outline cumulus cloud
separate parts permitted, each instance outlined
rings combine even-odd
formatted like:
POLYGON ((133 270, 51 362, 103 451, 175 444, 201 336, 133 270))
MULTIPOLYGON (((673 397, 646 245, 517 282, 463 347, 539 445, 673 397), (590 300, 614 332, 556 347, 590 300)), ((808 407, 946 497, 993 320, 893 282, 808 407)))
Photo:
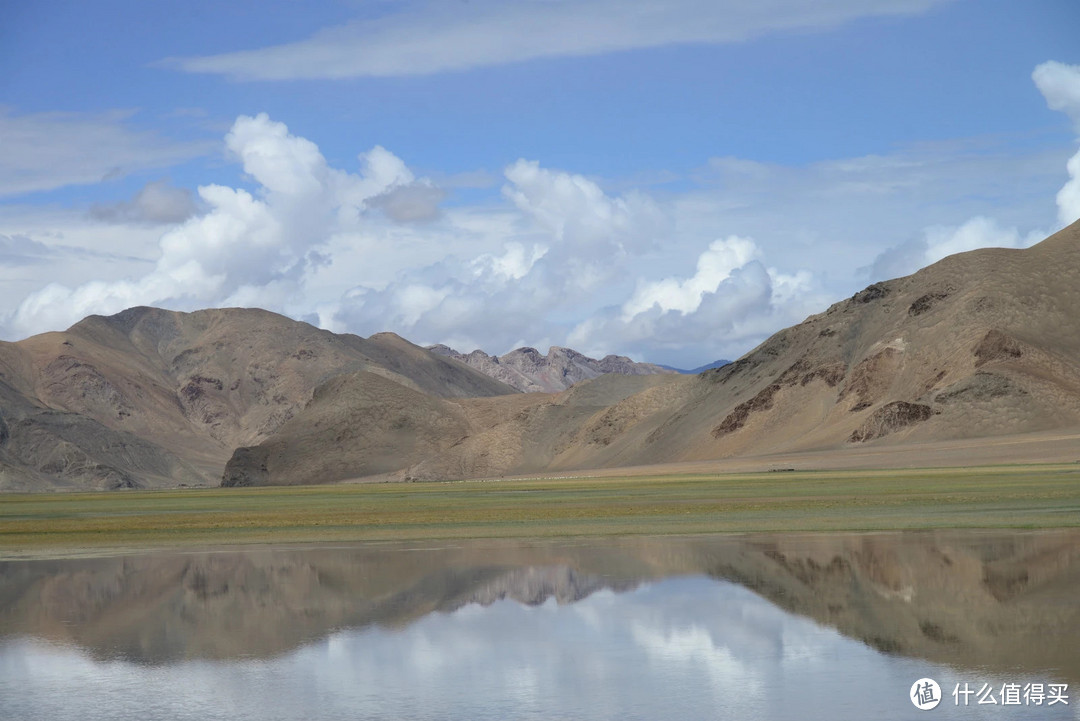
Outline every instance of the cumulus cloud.
MULTIPOLYGON (((1022 248, 1034 245, 1052 232, 1040 227, 1023 234, 1015 227, 1004 226, 999 220, 979 214, 958 225, 937 225, 925 227, 917 237, 896 245, 880 253, 866 269, 874 280, 910 274, 949 255, 987 247, 1022 248)), ((1080 132, 1080 67, 1049 60, 1036 67, 1032 74, 1033 81, 1045 98, 1049 108, 1067 114, 1080 132)), ((1056 194, 1058 227, 1063 227, 1080 219, 1080 150, 1065 163, 1068 179, 1056 194)))
POLYGON ((1052 232, 1038 228, 1022 234, 1016 227, 1005 227, 992 217, 974 216, 958 226, 940 225, 930 226, 922 230, 918 237, 881 252, 865 270, 874 281, 908 275, 953 254, 991 247, 1016 249, 1030 247, 1047 237, 1052 232))
POLYGON ((695 312, 700 306, 706 293, 715 293, 719 285, 730 277, 733 272, 744 266, 758 254, 758 248, 751 240, 733 236, 725 240, 716 240, 698 257, 696 275, 684 280, 670 278, 641 284, 633 296, 622 306, 622 319, 627 321, 655 307, 664 312, 673 310, 685 314, 695 312))
POLYGON ((154 133, 131 128, 129 112, 89 113, 40 113, 15 115, 0 107, 0 135, 4 140, 0 145, 0 197, 53 189, 74 184, 88 184, 121 177, 137 171, 165 167, 209 151, 212 145, 202 142, 179 142, 166 139, 154 133))
POLYGON ((892 278, 909 274, 951 255, 987 247, 1022 248, 1031 246, 1044 238, 1046 233, 1038 230, 1022 235, 1017 228, 1001 227, 996 220, 983 216, 977 216, 958 226, 932 226, 925 229, 920 237, 881 253, 870 268, 870 275, 875 279, 892 278))
POLYGON ((811 312, 818 310, 826 299, 810 273, 802 270, 790 275, 768 267, 761 262, 762 250, 750 239, 733 236, 712 242, 698 258, 694 275, 683 278, 671 277, 656 281, 640 283, 632 296, 620 307, 608 308, 577 325, 567 338, 570 345, 596 355, 617 352, 648 356, 656 361, 674 363, 681 357, 711 358, 736 357, 776 329, 800 321, 811 312))
POLYGON ((623 253, 644 251, 655 239, 655 233, 664 222, 663 215, 656 203, 643 194, 633 193, 617 198, 608 197, 596 182, 579 175, 541 168, 537 161, 520 160, 506 169, 505 175, 511 184, 504 186, 504 194, 523 212, 535 219, 553 235, 557 243, 572 243, 578 253, 606 255, 612 251, 623 253))
MULTIPOLYGON (((1033 79, 1046 100, 1049 108, 1067 113, 1080 133, 1080 66, 1065 64, 1053 61, 1049 61, 1038 66, 1033 73, 1033 79)), ((1058 220, 1064 226, 1080 219, 1080 150, 1067 162, 1068 181, 1057 194, 1058 220)))
MULTIPOLYGON (((915 271, 922 263, 923 251, 910 245, 921 240, 930 226, 959 227, 972 217, 987 216, 1002 228, 1051 228, 1054 210, 1053 197, 1061 186, 1063 158, 1060 146, 1034 151, 1014 147, 1001 137, 918 144, 902 147, 889 154, 837 159, 805 165, 789 166, 735 158, 717 158, 693 174, 696 187, 685 193, 671 194, 665 209, 675 218, 681 244, 679 258, 695 257, 712 239, 730 234, 753 238, 763 253, 766 264, 791 273, 807 269, 834 300, 847 296, 874 281, 915 271), (910 262, 890 264, 877 258, 884 251, 890 255, 905 254, 910 262)), ((669 275, 693 275, 669 263, 665 268, 666 253, 653 272, 669 275)))
POLYGON ((1080 219, 1080 150, 1078 153, 1071 157, 1067 164, 1067 168, 1070 178, 1058 193, 1056 198, 1059 211, 1058 220, 1062 226, 1068 225, 1080 219))
MULTIPOLYGON (((496 232, 487 231, 495 238, 489 249, 475 254, 450 253, 427 266, 410 268, 382 287, 360 286, 348 291, 334 316, 334 326, 365 332, 391 327, 420 343, 442 342, 469 349, 480 347, 500 354, 517 344, 543 345, 539 340, 554 337, 561 341, 574 318, 599 306, 604 293, 624 294, 633 287, 627 264, 656 248, 660 237, 671 230, 669 219, 655 201, 639 193, 609 196, 596 182, 576 174, 544 168, 534 161, 519 160, 505 169, 502 195, 514 208, 504 222, 495 214, 496 232)), ((430 240, 475 233, 479 228, 476 216, 450 212, 442 226, 430 229, 430 240)))
POLYGON ((141 277, 110 282, 92 281, 74 288, 53 283, 24 299, 8 322, 9 331, 20 334, 65 326, 91 313, 113 313, 139 303, 192 307, 258 300, 276 306, 296 290, 306 269, 322 261, 316 247, 333 232, 357 216, 359 206, 395 182, 413 180, 398 159, 379 147, 364 156, 364 172, 358 175, 331 169, 312 142, 289 134, 285 126, 261 115, 238 118, 226 138, 226 149, 261 188, 257 196, 243 190, 217 185, 201 186, 197 192, 208 212, 176 225, 161 236, 155 269, 141 277))
POLYGON ((1019 248, 1028 246, 1042 239, 1042 233, 1023 238, 1016 228, 1002 228, 992 219, 979 216, 969 220, 957 228, 933 227, 927 229, 925 235, 925 249, 922 265, 934 263, 950 255, 988 247, 1019 248))
POLYGON ((518 242, 508 242, 505 247, 505 251, 502 255, 488 254, 482 255, 473 260, 471 264, 475 275, 479 277, 491 276, 511 280, 520 280, 528 274, 536 263, 546 254, 548 249, 544 246, 535 245, 529 250, 522 244, 518 242))
MULTIPOLYGON (((177 222, 160 235, 152 269, 139 275, 72 285, 53 282, 24 297, 6 321, 6 334, 18 336, 67 326, 91 313, 113 313, 139 303, 184 309, 212 306, 255 305, 314 320, 331 329, 365 333, 391 329, 420 342, 454 340, 503 351, 513 342, 561 341, 578 315, 633 289, 634 275, 625 270, 630 261, 657 248, 658 239, 671 230, 669 219, 655 201, 641 194, 609 195, 593 180, 522 160, 504 170, 503 202, 497 207, 438 209, 445 192, 427 178, 417 178, 397 156, 379 145, 360 155, 358 173, 330 167, 316 145, 264 115, 238 118, 225 138, 225 153, 242 167, 254 190, 207 184, 196 191, 203 212, 177 222)), ((93 211, 104 223, 190 212, 174 189, 160 182, 146 186, 131 202, 93 211)))
MULTIPOLYGON (((981 141, 929 144, 892 153, 788 168, 736 158, 715 159, 695 177, 695 190, 656 197, 522 158, 504 169, 501 194, 479 205, 443 204, 451 180, 418 178, 400 158, 379 145, 361 154, 355 171, 331 167, 315 145, 264 115, 238 118, 225 138, 225 151, 252 181, 243 187, 209 185, 198 188, 199 213, 156 233, 156 255, 146 264, 112 262, 75 275, 33 275, 34 259, 59 247, 54 240, 0 219, 12 284, 5 291, 19 300, 3 326, 8 337, 64 327, 90 313, 111 313, 139 303, 178 308, 255 304, 336 330, 367 334, 390 329, 414 341, 501 353, 519 345, 564 344, 597 356, 612 352, 689 368, 720 357, 736 357, 774 333, 873 280, 910 273, 949 254, 988 246, 1025 247, 1047 234, 1030 228, 1053 211, 1049 198, 1061 185, 1061 150, 1025 155, 981 141)), ((1075 68, 1050 63, 1034 77, 1051 107, 1073 113, 1075 68)), ((118 224, 138 214, 168 215, 170 192, 156 206, 152 192, 169 188, 151 183, 130 204, 97 213, 118 224)), ((128 223, 112 228, 145 235, 151 228, 128 223)), ((1069 192, 1062 191, 1059 209, 1070 208, 1069 192)))
POLYGON ((538 265, 545 284, 569 302, 578 302, 582 294, 594 291, 612 282, 623 270, 627 261, 657 248, 661 238, 672 230, 671 220, 654 200, 644 194, 632 192, 616 197, 606 194, 597 183, 581 175, 543 168, 535 161, 520 160, 506 168, 503 194, 519 210, 537 242, 543 245, 543 260, 538 265))
POLYGON ((174 187, 165 179, 148 182, 131 200, 112 204, 98 204, 91 207, 89 213, 92 218, 106 222, 128 222, 154 224, 174 224, 186 220, 197 212, 197 207, 191 192, 187 189, 174 187))
POLYGON ((1048 61, 1037 66, 1033 72, 1032 77, 1038 88, 1046 99, 1048 106, 1052 109, 1067 113, 1076 123, 1080 124, 1080 66, 1066 64, 1055 61, 1048 61))
POLYGON ((408 2, 399 4, 397 12, 325 29, 304 40, 259 49, 164 61, 188 72, 221 74, 239 80, 271 80, 429 74, 552 57, 580 56, 689 43, 735 43, 779 31, 831 28, 861 17, 921 13, 942 0, 879 0, 871 4, 854 0, 820 0, 811 4, 797 0, 670 0, 660 3, 643 0, 529 0, 509 4, 498 0, 475 0, 469 3, 408 2))

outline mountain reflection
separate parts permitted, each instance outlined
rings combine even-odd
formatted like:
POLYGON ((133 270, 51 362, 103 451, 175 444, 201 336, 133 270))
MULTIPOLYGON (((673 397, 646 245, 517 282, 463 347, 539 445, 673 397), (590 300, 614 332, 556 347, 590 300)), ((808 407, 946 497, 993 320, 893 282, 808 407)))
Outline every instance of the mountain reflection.
MULTIPOLYGON (((7 562, 0 564, 0 637, 28 636, 82 648, 97 659, 122 659, 152 666, 190 659, 272 658, 351 628, 403 629, 431 614, 461 612, 507 600, 531 606, 575 604, 598 593, 641 599, 662 579, 685 576, 726 581, 742 586, 783 610, 810 619, 886 653, 992 672, 1048 673, 1075 682, 1080 675, 1080 531, 1028 533, 937 533, 615 539, 569 543, 478 542, 438 548, 382 545, 329 548, 281 548, 176 554, 162 553, 91 559, 7 562)), ((753 612, 733 620, 730 611, 705 605, 692 609, 702 622, 659 631, 646 624, 630 624, 629 633, 652 654, 701 653, 735 679, 740 654, 769 655, 783 644, 774 631, 755 623, 753 612), (735 654, 727 661, 715 655, 716 648, 735 654)))

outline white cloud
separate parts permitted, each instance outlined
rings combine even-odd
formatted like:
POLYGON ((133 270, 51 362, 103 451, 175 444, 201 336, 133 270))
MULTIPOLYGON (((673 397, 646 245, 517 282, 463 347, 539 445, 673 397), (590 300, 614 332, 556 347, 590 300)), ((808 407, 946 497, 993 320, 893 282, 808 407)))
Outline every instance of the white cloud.
MULTIPOLYGON (((1080 133, 1080 66, 1063 64, 1052 60, 1036 67, 1033 73, 1033 79, 1051 109, 1064 112, 1070 117, 1080 133)), ((1080 150, 1067 163, 1069 179, 1056 196, 1058 207, 1058 219, 1062 226, 1070 224, 1080 218, 1080 150)))
POLYGON ((397 13, 322 30, 308 39, 276 46, 203 57, 174 59, 166 62, 189 72, 221 74, 240 80, 270 80, 428 74, 553 57, 582 56, 687 43, 723 43, 738 42, 773 33, 831 28, 860 17, 922 13, 941 0, 879 0, 871 4, 854 0, 819 0, 810 4, 799 0, 579 0, 530 0, 508 3, 497 0, 474 0, 470 3, 402 2, 397 13))
POLYGON ((926 247, 920 266, 931 264, 950 255, 988 247, 1018 248, 1027 246, 1042 239, 1042 233, 1027 239, 1023 239, 1016 228, 1000 228, 993 219, 979 216, 969 220, 957 228, 935 227, 926 229, 925 240, 926 247))
POLYGON ((9 331, 18 335, 64 327, 91 313, 113 313, 136 304, 157 304, 190 308, 227 303, 231 300, 258 300, 279 309, 296 292, 305 270, 321 261, 315 248, 357 213, 356 205, 387 189, 387 184, 406 177, 401 162, 379 147, 364 157, 367 174, 354 175, 329 168, 314 143, 289 134, 285 126, 264 116, 239 118, 226 138, 226 147, 262 189, 258 198, 244 190, 215 185, 201 186, 197 194, 209 210, 170 229, 160 237, 160 254, 152 271, 138 278, 89 282, 73 288, 53 283, 24 299, 8 322, 9 331))
POLYGON ((546 281, 570 300, 610 282, 624 269, 627 260, 657 248, 660 238, 671 231, 671 221, 656 202, 642 193, 632 192, 616 197, 608 196, 596 182, 580 175, 542 168, 537 161, 520 160, 506 168, 505 175, 509 183, 503 187, 503 193, 524 216, 521 226, 546 247, 541 268, 549 270, 546 281))
POLYGON ((477 277, 483 277, 489 273, 495 277, 500 277, 510 280, 519 280, 526 276, 537 262, 547 253, 547 246, 534 245, 528 254, 524 245, 517 242, 508 242, 505 247, 505 252, 501 255, 487 254, 477 257, 471 264, 477 277))
POLYGON ((427 266, 413 265, 384 287, 356 287, 342 300, 335 324, 363 333, 386 329, 388 322, 398 332, 420 343, 444 342, 469 349, 480 347, 501 354, 525 337, 536 346, 540 339, 565 337, 568 320, 602 307, 604 293, 620 294, 633 288, 632 264, 644 253, 656 249, 658 238, 671 229, 669 220, 656 202, 642 194, 608 195, 593 181, 582 176, 540 167, 537 162, 520 160, 506 168, 503 196, 513 204, 513 213, 497 209, 484 218, 452 210, 437 226, 426 229, 429 245, 445 244, 448 252, 427 266), (466 253, 461 238, 478 232, 490 238, 487 251, 466 253))
POLYGON ((675 363, 679 357, 718 359, 737 357, 775 330, 800 321, 807 315, 820 309, 829 298, 805 269, 789 275, 764 266, 760 260, 763 252, 751 239, 733 237, 712 242, 698 257, 695 275, 681 279, 674 277, 640 284, 632 297, 620 307, 607 308, 578 324, 568 336, 568 344, 593 356, 615 352, 675 363))
POLYGON ((1051 109, 1064 112, 1070 116, 1076 123, 1080 124, 1080 66, 1066 64, 1055 61, 1048 61, 1037 66, 1033 72, 1032 77, 1037 87, 1046 99, 1048 105, 1051 109))
POLYGON ((673 216, 682 245, 680 254, 656 258, 654 273, 668 275, 686 273, 673 263, 699 251, 721 233, 753 238, 769 265, 789 274, 807 270, 833 300, 850 295, 871 282, 915 271, 923 262, 923 241, 927 227, 959 227, 972 217, 992 215, 998 227, 1023 229, 1048 228, 1055 212, 1054 195, 1061 186, 1061 168, 1068 153, 1059 146, 1016 152, 1004 138, 977 138, 899 148, 892 154, 839 159, 802 166, 786 166, 729 158, 714 159, 694 177, 699 187, 675 196, 664 208, 673 216), (892 262, 879 256, 905 255, 903 262, 892 262))
MULTIPOLYGON (((1015 227, 1004 227, 998 219, 977 214, 960 225, 935 225, 924 228, 918 237, 898 244, 880 253, 868 267, 871 277, 876 280, 908 274, 950 255, 986 247, 1023 248, 1037 243, 1053 231, 1045 226, 1036 227, 1024 234, 1015 227)), ((1080 131, 1080 67, 1049 61, 1036 67, 1032 74, 1033 80, 1051 109, 1065 112, 1080 131)), ((1065 163, 1068 179, 1055 195, 1059 228, 1080 220, 1080 150, 1065 163)))
MULTIPOLYGON (((131 250, 150 231, 119 218, 80 229, 65 221, 63 238, 0 205, 0 233, 8 237, 9 259, 0 258, 0 300, 16 310, 4 320, 7 337, 64 327, 90 313, 109 313, 140 303, 185 309, 226 305, 256 305, 360 335, 391 329, 414 341, 501 353, 519 345, 563 344, 597 356, 610 352, 691 367, 722 357, 737 357, 774 332, 875 280, 906 274, 949 254, 987 246, 1024 247, 1041 238, 1052 217, 1065 153, 1058 147, 1020 154, 1000 139, 973 139, 903 148, 894 153, 788 167, 735 158, 714 159, 694 177, 694 190, 653 195, 633 190, 616 192, 604 181, 522 159, 505 168, 502 195, 474 205, 440 204, 449 182, 420 178, 388 149, 377 146, 360 156, 357 172, 330 167, 316 145, 263 116, 239 118, 225 139, 229 157, 241 164, 254 190, 210 185, 197 190, 204 212, 156 233, 156 255, 140 260, 131 250), (99 243, 115 256, 78 266, 74 248, 87 252, 99 243), (59 270, 31 261, 47 251, 59 270)), ((1053 107, 1071 108, 1073 71, 1064 66, 1040 84, 1053 107)))
POLYGON ((451 292, 449 287, 437 289, 420 284, 414 283, 396 289, 395 298, 398 314, 397 320, 406 326, 415 326, 422 316, 438 307, 451 292))
MULTIPOLYGON (((330 167, 314 142, 290 134, 285 126, 264 116, 238 118, 225 139, 226 150, 256 186, 254 191, 217 185, 201 186, 197 193, 205 212, 169 227, 157 240, 158 255, 149 271, 126 277, 101 278, 73 285, 53 281, 22 298, 6 322, 6 333, 17 336, 64 327, 91 313, 113 313, 133 305, 148 304, 184 309, 220 305, 256 305, 317 321, 334 329, 368 333, 390 329, 417 340, 474 339, 477 346, 491 348, 522 339, 563 338, 558 329, 568 318, 599 304, 598 293, 630 291, 634 277, 624 272, 628 262, 656 246, 657 236, 671 228, 656 202, 643 195, 608 196, 591 180, 522 160, 506 169, 505 203, 491 208, 455 208, 434 217, 416 206, 433 205, 442 194, 428 179, 418 178, 391 152, 378 146, 360 156, 359 174, 330 167), (423 226, 406 222, 423 216, 423 226)), ((150 193, 146 188, 132 203, 97 213, 104 222, 123 222, 136 214, 135 206, 150 193)))
POLYGON ((202 142, 179 142, 166 139, 154 133, 132 129, 129 121, 132 113, 117 111, 96 114, 82 113, 43 113, 15 115, 0 107, 0 196, 21 194, 58 188, 66 185, 95 183, 144 170, 165 167, 207 152, 213 146, 202 142))
POLYGON ((958 226, 931 226, 923 230, 920 237, 885 251, 879 255, 869 269, 870 276, 874 279, 886 279, 907 275, 953 254, 989 247, 1014 248, 1029 247, 1045 238, 1049 233, 1042 230, 1035 230, 1022 235, 1017 228, 1002 227, 992 218, 977 215, 958 226))
POLYGON ((576 249, 605 255, 610 252, 636 252, 647 248, 655 239, 655 233, 664 222, 660 209, 650 198, 635 192, 619 198, 608 197, 597 183, 580 175, 541 168, 536 161, 519 160, 506 169, 505 174, 511 185, 504 186, 504 194, 524 213, 532 217, 551 233, 557 243, 572 242, 576 249))
POLYGON ((1080 219, 1080 150, 1067 162, 1067 169, 1070 178, 1057 194, 1056 198, 1059 210, 1058 219, 1062 226, 1066 226, 1080 219))
POLYGON ((656 306, 661 312, 676 311, 685 315, 698 310, 705 294, 715 293, 720 284, 729 278, 734 271, 744 266, 758 254, 758 249, 752 240, 732 236, 726 240, 714 240, 707 250, 699 256, 695 275, 684 280, 669 278, 642 284, 622 307, 622 319, 626 321, 656 306))

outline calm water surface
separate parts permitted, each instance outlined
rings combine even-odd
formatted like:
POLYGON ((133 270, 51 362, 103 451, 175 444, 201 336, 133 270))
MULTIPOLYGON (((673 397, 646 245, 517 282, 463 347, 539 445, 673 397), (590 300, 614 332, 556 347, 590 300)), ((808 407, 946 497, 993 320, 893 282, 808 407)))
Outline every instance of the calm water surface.
POLYGON ((747 719, 1080 718, 1080 533, 1054 532, 628 539, 569 543, 472 543, 448 547, 374 546, 283 548, 0 563, 0 719, 747 719), (1001 704, 1003 684, 1067 684, 1068 705, 1001 704), (919 711, 909 700, 910 685, 926 676, 941 684, 943 700, 935 710, 919 711), (968 684, 969 706, 957 705, 951 692, 968 684), (992 688, 997 705, 977 704, 982 687, 992 688))

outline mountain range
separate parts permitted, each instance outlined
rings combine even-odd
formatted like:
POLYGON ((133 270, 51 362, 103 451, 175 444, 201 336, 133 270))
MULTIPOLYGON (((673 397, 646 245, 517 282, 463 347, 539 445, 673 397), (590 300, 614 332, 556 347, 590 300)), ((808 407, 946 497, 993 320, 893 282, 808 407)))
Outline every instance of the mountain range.
POLYGON ((478 351, 464 356, 442 346, 427 350, 386 332, 366 338, 332 333, 256 309, 223 309, 184 313, 138 307, 110 317, 91 316, 67 330, 0 345, 0 488, 9 490, 319 483, 355 479, 444 479, 694 463, 717 469, 735 462, 770 466, 795 460, 826 465, 960 463, 1075 455, 1080 415, 1080 224, 1074 224, 1029 249, 983 249, 951 256, 910 276, 875 284, 775 335, 735 362, 694 375, 679 375, 612 356, 599 361, 556 347, 545 357, 527 348, 496 358, 478 351))
POLYGON ((463 365, 431 354, 389 332, 366 338, 335 334, 258 309, 215 309, 186 314, 140 306, 109 317, 91 316, 63 332, 45 333, 14 343, 0 343, 0 489, 163 487, 175 485, 219 485, 223 467, 237 447, 257 444, 271 437, 310 403, 314 391, 337 377, 357 375, 384 383, 403 394, 435 398, 459 396, 478 397, 517 393, 513 389, 463 365))
POLYGON ((552 345, 546 357, 532 347, 522 347, 500 356, 491 356, 481 350, 475 350, 468 354, 463 354, 447 346, 440 344, 427 347, 434 353, 458 360, 523 392, 560 392, 581 381, 612 373, 622 375, 642 375, 681 372, 673 368, 652 364, 635 362, 624 356, 608 355, 599 360, 588 357, 572 349, 552 345))

